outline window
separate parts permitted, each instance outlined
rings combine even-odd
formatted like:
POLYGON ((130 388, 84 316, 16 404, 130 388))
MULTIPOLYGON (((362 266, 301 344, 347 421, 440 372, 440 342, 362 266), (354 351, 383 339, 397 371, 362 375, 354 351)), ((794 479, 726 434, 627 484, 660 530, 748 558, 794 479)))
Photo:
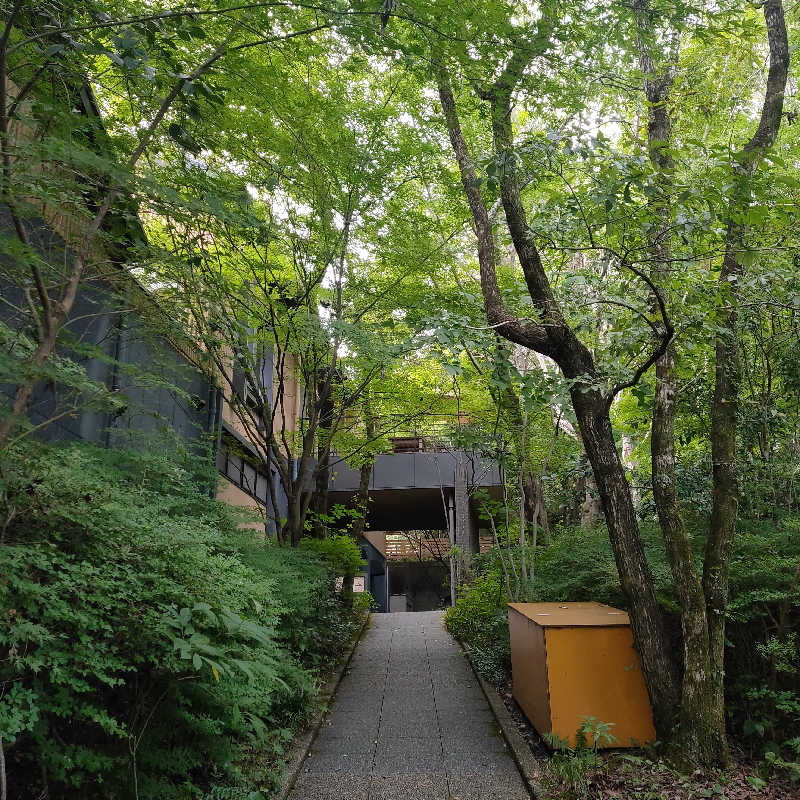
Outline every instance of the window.
POLYGON ((250 494, 255 494, 256 488, 256 471, 253 466, 245 462, 243 465, 242 487, 250 494))
MULTIPOLYGON (((260 412, 262 404, 269 406, 272 400, 273 374, 273 351, 265 347, 263 343, 252 341, 240 350, 234 361, 231 384, 234 397, 260 412)), ((248 330, 248 336, 254 335, 256 331, 248 330)))
POLYGON ((234 484, 252 497, 265 505, 268 501, 268 487, 266 477, 251 463, 241 457, 230 452, 227 446, 223 444, 218 455, 217 461, 219 472, 234 484))
POLYGON ((242 459, 239 457, 232 454, 228 453, 227 466, 227 475, 236 486, 241 486, 242 480, 242 459))

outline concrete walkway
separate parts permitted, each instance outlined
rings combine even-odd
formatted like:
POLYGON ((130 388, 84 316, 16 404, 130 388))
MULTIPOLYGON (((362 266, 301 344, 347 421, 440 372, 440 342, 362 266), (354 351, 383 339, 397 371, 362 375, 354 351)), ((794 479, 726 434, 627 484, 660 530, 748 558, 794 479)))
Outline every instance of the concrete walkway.
POLYGON ((442 612, 373 614, 369 630, 355 652, 350 668, 341 683, 329 717, 300 773, 289 800, 530 800, 519 772, 498 730, 486 700, 460 647, 442 627, 442 612))

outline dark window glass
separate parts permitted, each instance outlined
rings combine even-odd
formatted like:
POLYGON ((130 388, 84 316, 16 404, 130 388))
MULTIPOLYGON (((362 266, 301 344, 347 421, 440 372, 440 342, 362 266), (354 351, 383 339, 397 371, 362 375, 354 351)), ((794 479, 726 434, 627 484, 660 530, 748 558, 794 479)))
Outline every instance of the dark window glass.
POLYGON ((236 455, 229 454, 228 459, 227 476, 237 485, 241 485, 242 479, 241 468, 242 470, 242 459, 236 455))
POLYGON ((255 469, 250 465, 244 462, 243 469, 243 476, 242 485, 245 490, 251 494, 255 494, 256 474, 255 469))

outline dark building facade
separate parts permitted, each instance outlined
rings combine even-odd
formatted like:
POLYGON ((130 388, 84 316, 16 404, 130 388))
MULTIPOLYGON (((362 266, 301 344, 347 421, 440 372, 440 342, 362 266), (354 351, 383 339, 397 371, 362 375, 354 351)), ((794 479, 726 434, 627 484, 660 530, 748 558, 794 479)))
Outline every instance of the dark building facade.
MULTIPOLYGON (((83 389, 58 380, 38 382, 27 415, 39 438, 49 441, 81 441, 102 446, 141 446, 149 441, 170 439, 201 452, 211 451, 224 484, 233 482, 240 491, 233 504, 261 509, 265 520, 285 513, 285 502, 278 483, 278 513, 269 509, 265 477, 259 473, 259 461, 246 442, 222 419, 223 392, 198 365, 193 344, 166 316, 155 300, 130 276, 121 263, 109 269, 113 279, 87 281, 81 286, 68 320, 60 333, 56 358, 67 358, 85 371, 86 378, 110 391, 117 399, 113 411, 91 400, 91 386, 83 379, 83 389)), ((0 269, 0 321, 15 335, 25 323, 25 291, 10 269, 0 269)), ((25 222, 31 244, 47 263, 69 268, 72 255, 64 241, 43 219, 29 219, 25 222)), ((9 211, 0 205, 0 236, 14 236, 9 211)), ((0 383, 0 390, 9 404, 15 387, 10 383, 0 383)), ((11 347, 10 337, 6 338, 5 347, 11 347)))

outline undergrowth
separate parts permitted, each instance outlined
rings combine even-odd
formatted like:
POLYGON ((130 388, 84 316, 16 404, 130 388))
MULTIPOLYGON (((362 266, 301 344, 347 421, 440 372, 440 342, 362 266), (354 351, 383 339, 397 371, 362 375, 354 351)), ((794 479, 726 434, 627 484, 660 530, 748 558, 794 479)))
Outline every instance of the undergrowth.
POLYGON ((11 454, 2 467, 3 537, 0 552, 0 732, 5 753, 9 797, 151 799, 193 798, 250 800, 270 794, 279 777, 281 756, 313 706, 320 670, 335 660, 355 628, 357 612, 344 608, 335 591, 335 569, 324 553, 281 548, 243 528, 230 508, 203 493, 215 476, 204 461, 185 454, 172 457, 157 449, 143 451, 103 450, 81 445, 58 446, 30 445, 11 454))
MULTIPOLYGON (((800 518, 788 515, 776 520, 741 520, 730 567, 730 597, 726 659, 728 724, 733 737, 746 756, 758 763, 761 776, 767 777, 776 770, 800 782, 800 686, 798 642, 800 596, 788 594, 800 556, 800 518), (784 630, 776 630, 782 607, 786 609, 784 630)), ((550 546, 537 549, 534 582, 525 586, 524 601, 597 601, 624 608, 625 604, 605 527, 586 530, 566 526, 556 530, 550 546)), ((510 656, 506 605, 508 599, 501 564, 492 551, 474 559, 474 581, 461 588, 456 605, 446 614, 446 628, 469 646, 476 668, 498 685, 510 679, 510 656)), ((680 639, 680 626, 669 568, 658 529, 651 522, 641 529, 656 588, 673 640, 680 639)), ((698 516, 689 523, 698 564, 702 562, 705 521, 698 516)))

